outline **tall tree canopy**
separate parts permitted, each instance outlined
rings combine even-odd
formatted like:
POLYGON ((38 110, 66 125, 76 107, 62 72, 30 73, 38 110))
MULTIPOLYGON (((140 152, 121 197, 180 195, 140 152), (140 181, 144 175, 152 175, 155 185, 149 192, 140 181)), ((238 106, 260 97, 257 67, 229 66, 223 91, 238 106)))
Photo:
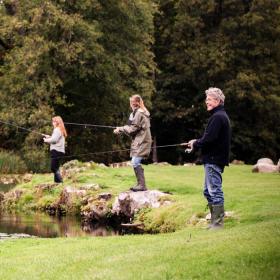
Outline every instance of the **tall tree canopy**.
MULTIPOLYGON (((279 36, 280 16, 280 4, 278 0, 242 0, 238 1, 226 0, 179 0, 173 1, 163 0, 159 1, 160 12, 155 19, 156 33, 155 54, 160 70, 157 76, 157 90, 153 100, 156 105, 154 112, 156 116, 157 138, 178 141, 199 137, 203 131, 202 124, 207 118, 203 104, 204 92, 210 86, 220 87, 226 95, 226 106, 232 121, 233 134, 232 149, 232 158, 238 158, 252 163, 259 157, 267 156, 276 160, 280 153, 279 143, 280 125, 278 118, 280 107, 280 60, 279 36)), ((179 157, 177 153, 161 155, 174 160, 179 157)))
MULTIPOLYGON (((115 125, 123 121, 125 113, 129 112, 128 97, 136 92, 149 99, 153 91, 153 74, 155 66, 151 49, 153 42, 153 18, 154 6, 148 1, 134 0, 136 1, 116 0, 101 1, 95 0, 66 1, 60 0, 53 1, 33 0, 5 0, 1 6, 0 33, 1 46, 0 91, 1 102, 0 119, 31 129, 44 132, 50 129, 51 117, 55 114, 61 114, 66 121, 71 122, 106 124, 115 125)), ((70 135, 68 143, 71 154, 75 154, 105 150, 114 144, 112 131, 105 130, 95 131, 77 127, 69 127, 70 135)), ((34 161, 36 157, 38 164, 45 153, 41 146, 41 137, 34 133, 23 133, 12 126, 5 126, 1 125, 1 146, 8 149, 21 150, 25 158, 34 161)), ((98 160, 108 159, 103 157, 98 160)))
MULTIPOLYGON (((173 144, 199 137, 208 116, 204 106, 204 91, 211 86, 221 87, 226 96, 226 108, 232 121, 233 134, 232 157, 252 163, 259 157, 267 156, 275 160, 279 158, 280 124, 278 117, 280 109, 280 50, 279 46, 280 30, 280 4, 278 0, 108 0, 104 1, 98 0, 2 0, 0 6, 0 121, 9 122, 38 132, 51 133, 51 116, 60 115, 68 122, 99 124, 112 126, 123 124, 126 120, 129 110, 128 97, 133 94, 141 94, 152 111, 152 131, 159 144, 173 144)), ((94 129, 78 126, 66 126, 69 132, 68 145, 68 155, 91 154, 79 159, 108 162, 127 158, 128 154, 92 154, 96 152, 119 149, 127 146, 125 138, 114 137, 111 129, 102 128, 94 129)), ((39 134, 24 131, 14 126, 0 124, 0 147, 19 152, 34 171, 45 169, 47 151, 39 134)), ((180 148, 177 152, 172 148, 159 151, 159 159, 174 162, 197 159, 197 155, 185 155, 180 148)))

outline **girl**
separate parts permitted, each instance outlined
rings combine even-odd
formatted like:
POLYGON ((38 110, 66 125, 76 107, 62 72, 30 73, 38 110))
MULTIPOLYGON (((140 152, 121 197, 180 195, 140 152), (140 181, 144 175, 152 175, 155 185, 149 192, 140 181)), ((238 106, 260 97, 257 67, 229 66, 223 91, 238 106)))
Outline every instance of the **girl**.
POLYGON ((67 133, 62 119, 60 116, 56 116, 52 118, 52 123, 54 128, 51 136, 47 135, 43 138, 44 142, 50 144, 51 162, 51 170, 54 174, 54 182, 58 183, 62 183, 63 181, 62 177, 59 171, 60 162, 58 161, 64 156, 65 152, 65 138, 67 137, 67 133))
POLYGON ((131 139, 132 138, 130 155, 132 159, 132 165, 134 169, 135 175, 137 179, 137 185, 131 188, 132 191, 145 191, 147 190, 145 182, 144 171, 141 165, 142 158, 148 157, 151 149, 151 145, 152 141, 150 129, 150 114, 144 105, 142 98, 138 95, 133 95, 130 99, 130 104, 132 111, 130 115, 129 120, 127 125, 121 127, 117 127, 114 131, 115 135, 116 134, 124 133, 130 135, 131 139))

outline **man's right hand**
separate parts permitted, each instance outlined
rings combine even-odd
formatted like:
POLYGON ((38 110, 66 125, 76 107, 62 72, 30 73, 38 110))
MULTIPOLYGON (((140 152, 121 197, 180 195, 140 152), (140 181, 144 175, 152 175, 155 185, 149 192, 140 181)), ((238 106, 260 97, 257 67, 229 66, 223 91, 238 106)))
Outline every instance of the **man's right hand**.
POLYGON ((184 151, 190 153, 193 151, 193 145, 196 140, 197 139, 193 139, 191 140, 190 141, 186 143, 182 143, 183 146, 187 146, 187 149, 184 151))

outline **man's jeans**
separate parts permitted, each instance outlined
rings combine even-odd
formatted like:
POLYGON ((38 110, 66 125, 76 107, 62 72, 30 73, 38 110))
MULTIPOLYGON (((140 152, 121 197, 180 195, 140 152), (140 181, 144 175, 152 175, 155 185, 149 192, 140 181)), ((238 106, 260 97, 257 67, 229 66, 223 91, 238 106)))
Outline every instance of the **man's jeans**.
POLYGON ((141 162, 143 158, 141 157, 140 157, 134 156, 136 157, 132 157, 131 163, 132 163, 133 168, 137 168, 136 167, 141 165, 141 162))
POLYGON ((205 164, 204 166, 205 172, 205 176, 204 195, 208 202, 209 203, 213 205, 219 205, 224 204, 224 197, 222 189, 222 175, 221 175, 223 171, 222 168, 215 164, 205 164))

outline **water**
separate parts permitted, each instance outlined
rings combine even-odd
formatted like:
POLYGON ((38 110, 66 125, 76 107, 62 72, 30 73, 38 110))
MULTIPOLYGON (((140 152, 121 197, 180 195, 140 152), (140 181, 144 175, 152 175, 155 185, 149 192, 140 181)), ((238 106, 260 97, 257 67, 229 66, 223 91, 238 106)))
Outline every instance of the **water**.
POLYGON ((118 231, 108 227, 101 225, 94 225, 82 226, 81 222, 78 218, 70 216, 61 217, 61 218, 56 217, 47 215, 42 213, 34 213, 29 215, 25 214, 21 214, 0 213, 0 233, 14 234, 17 233, 23 233, 40 237, 46 237, 50 238, 61 237, 67 237, 90 236, 104 236, 119 235, 118 231))
MULTIPOLYGON (((118 231, 106 226, 102 225, 95 224, 87 225, 82 225, 80 219, 74 216, 66 216, 60 217, 50 216, 46 214, 42 213, 23 214, 23 213, 12 214, 10 213, 0 213, 0 233, 13 234, 20 233, 32 235, 40 237, 46 237, 50 238, 59 237, 67 237, 90 236, 105 236, 118 235, 119 233, 118 231)), ((0 184, 0 192, 7 192, 14 188, 16 184, 0 184)))

